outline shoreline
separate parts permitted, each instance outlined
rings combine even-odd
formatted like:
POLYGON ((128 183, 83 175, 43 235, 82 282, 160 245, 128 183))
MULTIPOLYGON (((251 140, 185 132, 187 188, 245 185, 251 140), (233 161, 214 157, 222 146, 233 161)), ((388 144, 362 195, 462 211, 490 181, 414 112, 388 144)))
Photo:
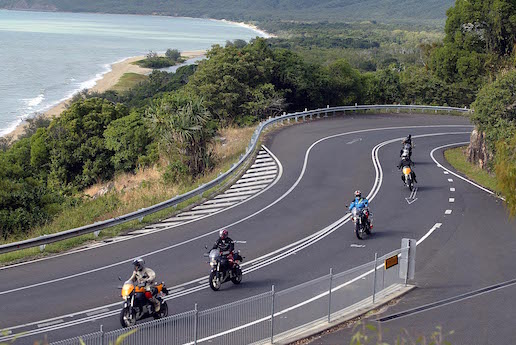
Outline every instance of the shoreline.
MULTIPOLYGON (((46 110, 40 113, 35 113, 34 116, 27 118, 41 117, 45 119, 52 119, 59 116, 65 109, 69 100, 79 92, 86 90, 89 92, 96 92, 101 93, 106 91, 116 85, 122 76, 126 73, 135 73, 145 75, 151 73, 153 69, 151 68, 144 68, 132 63, 145 58, 145 56, 132 56, 117 61, 109 65, 109 69, 100 75, 93 86, 89 88, 85 88, 74 92, 46 110)), ((25 130, 28 125, 27 120, 22 120, 13 130, 1 136, 1 138, 7 139, 9 143, 12 143, 25 133, 25 130)), ((181 56, 186 59, 189 59, 202 56, 206 54, 206 50, 182 51, 181 56)))

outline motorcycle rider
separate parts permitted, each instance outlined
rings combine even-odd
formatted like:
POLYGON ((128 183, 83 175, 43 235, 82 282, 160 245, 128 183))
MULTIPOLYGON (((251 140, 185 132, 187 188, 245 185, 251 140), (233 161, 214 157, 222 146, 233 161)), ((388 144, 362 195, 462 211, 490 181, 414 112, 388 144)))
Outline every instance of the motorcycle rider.
POLYGON ((234 252, 234 241, 228 236, 228 232, 225 228, 219 231, 219 237, 211 249, 219 249, 223 255, 227 256, 231 266, 233 266, 234 260, 242 260, 239 254, 234 252))
MULTIPOLYGON (((403 170, 404 167, 408 167, 410 168, 414 166, 414 162, 412 161, 411 160, 409 156, 404 155, 401 160, 397 167, 399 168, 397 169, 403 170)), ((414 182, 417 183, 416 175, 412 168, 411 170, 411 176, 414 182)), ((402 172, 401 178, 404 183, 405 183, 405 177, 403 173, 402 172)))
POLYGON ((368 224, 370 228, 374 228, 371 222, 369 217, 370 213, 368 205, 368 199, 366 198, 362 198, 362 195, 360 190, 356 190, 354 193, 355 199, 350 203, 349 207, 349 211, 350 211, 355 207, 356 207, 358 211, 364 210, 364 214, 368 224))
POLYGON ((402 144, 402 148, 400 151, 400 157, 402 157, 403 153, 403 151, 406 149, 404 148, 408 148, 409 157, 411 156, 412 152, 412 145, 411 134, 410 134, 405 138, 403 139, 402 144))
POLYGON ((157 293, 157 289, 153 286, 154 280, 156 276, 155 272, 151 269, 144 266, 145 262, 142 258, 135 258, 132 263, 134 267, 134 270, 130 280, 139 284, 144 284, 145 286, 146 294, 145 294, 149 301, 153 303, 155 312, 159 312, 161 305, 159 301, 155 296, 157 293))

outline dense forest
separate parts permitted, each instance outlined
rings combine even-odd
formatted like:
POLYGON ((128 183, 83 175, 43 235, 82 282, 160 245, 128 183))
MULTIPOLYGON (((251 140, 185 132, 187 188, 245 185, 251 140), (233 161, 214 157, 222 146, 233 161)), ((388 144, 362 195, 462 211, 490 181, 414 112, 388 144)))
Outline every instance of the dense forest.
MULTIPOLYGON (((109 180, 120 172, 134 172, 156 164, 163 165, 167 182, 191 180, 212 169, 217 159, 212 150, 213 140, 222 127, 251 125, 262 119, 288 111, 347 104, 421 104, 471 106, 476 110, 472 119, 484 139, 489 154, 487 168, 495 171, 512 212, 516 211, 516 109, 516 79, 514 46, 516 42, 516 3, 508 0, 456 0, 455 6, 448 10, 444 35, 427 29, 373 23, 285 22, 269 22, 263 25, 279 33, 277 38, 229 42, 224 46, 215 45, 198 65, 182 67, 175 73, 154 71, 146 80, 127 92, 109 91, 101 94, 79 93, 63 114, 49 123, 35 121, 24 138, 9 146, 4 144, 0 153, 0 226, 4 240, 20 237, 30 229, 50 221, 62 211, 84 202, 81 192, 96 182, 109 180)), ((277 6, 289 4, 276 1, 277 6)))
POLYGON ((0 8, 80 12, 128 13, 141 14, 154 14, 178 16, 204 17, 242 21, 291 20, 318 20, 341 21, 374 20, 383 22, 388 21, 409 21, 419 23, 423 21, 444 21, 446 10, 453 5, 453 0, 428 0, 424 1, 412 0, 365 0, 361 1, 341 0, 266 0, 259 1, 245 0, 187 0, 165 1, 141 0, 99 0, 93 1, 71 0, 0 0, 0 8))

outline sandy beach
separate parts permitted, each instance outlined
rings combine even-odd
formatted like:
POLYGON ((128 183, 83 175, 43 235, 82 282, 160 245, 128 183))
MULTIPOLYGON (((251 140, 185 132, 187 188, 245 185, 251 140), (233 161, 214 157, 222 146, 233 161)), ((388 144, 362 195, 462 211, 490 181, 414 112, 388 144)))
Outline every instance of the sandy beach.
MULTIPOLYGON (((148 74, 153 70, 148 68, 143 68, 132 63, 142 59, 146 56, 135 56, 111 65, 111 70, 105 74, 96 83, 92 88, 88 89, 89 92, 104 92, 113 87, 125 73, 129 73, 148 74)), ((66 105, 69 99, 63 101, 41 114, 44 118, 52 118, 60 115, 62 111, 66 109, 66 105)), ((11 132, 4 136, 11 142, 15 140, 23 134, 28 123, 24 121, 11 132)), ((197 51, 187 51, 181 52, 182 58, 189 59, 201 56, 206 54, 206 50, 199 50, 197 51)))

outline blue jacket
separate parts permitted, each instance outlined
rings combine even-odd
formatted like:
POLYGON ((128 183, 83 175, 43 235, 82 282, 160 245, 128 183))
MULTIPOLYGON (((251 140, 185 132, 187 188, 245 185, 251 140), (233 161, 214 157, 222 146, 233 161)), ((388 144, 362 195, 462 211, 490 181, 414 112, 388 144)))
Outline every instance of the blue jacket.
POLYGON ((349 205, 349 209, 350 211, 354 208, 352 207, 357 207, 358 210, 361 210, 368 206, 368 199, 366 198, 360 198, 356 197, 354 201, 349 205))

